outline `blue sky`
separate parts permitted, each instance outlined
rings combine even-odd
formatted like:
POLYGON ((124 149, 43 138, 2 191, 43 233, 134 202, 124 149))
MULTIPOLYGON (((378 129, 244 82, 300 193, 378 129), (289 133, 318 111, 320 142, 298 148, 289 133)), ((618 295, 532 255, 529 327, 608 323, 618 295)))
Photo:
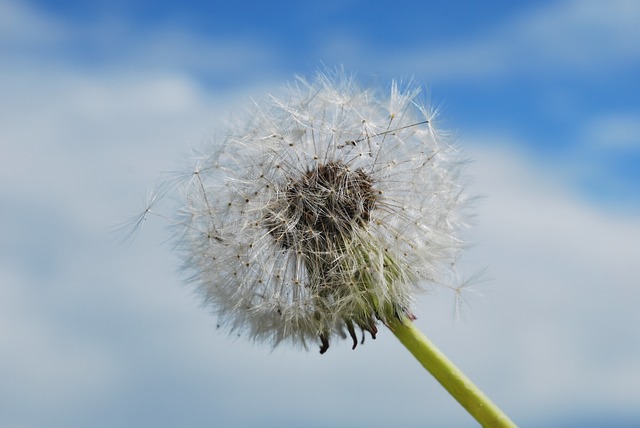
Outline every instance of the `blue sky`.
POLYGON ((168 75, 187 73, 192 80, 214 95, 269 82, 274 86, 294 73, 310 74, 321 65, 343 64, 350 70, 384 79, 414 75, 427 85, 435 102, 445 107, 446 116, 457 130, 500 130, 523 135, 518 144, 531 155, 545 157, 559 168, 574 167, 573 183, 587 198, 602 198, 638 213, 640 179, 638 141, 638 90, 633 83, 640 60, 640 53, 634 42, 636 7, 632 2, 616 1, 603 6, 595 2, 494 2, 490 4, 417 2, 391 7, 382 3, 332 2, 320 5, 292 2, 275 5, 256 2, 189 4, 129 2, 37 2, 32 5, 44 21, 34 33, 50 31, 43 41, 23 27, 14 31, 25 36, 4 46, 7 51, 28 65, 34 57, 60 65, 67 64, 89 73, 112 73, 120 75, 145 69, 168 75), (581 171, 585 168, 599 173, 596 180, 581 171))
POLYGON ((445 292, 423 297, 417 311, 419 326, 522 426, 635 426, 640 419, 640 334, 637 240, 640 236, 640 92, 635 81, 640 70, 640 3, 634 1, 478 2, 265 2, 24 2, 0 0, 0 197, 5 208, 0 213, 0 421, 2 427, 221 426, 470 426, 473 422, 388 333, 353 352, 344 344, 323 356, 295 349, 271 349, 224 336, 177 272, 178 259, 163 242, 168 234, 162 222, 150 222, 132 244, 120 247, 108 233, 109 225, 139 208, 160 172, 183 164, 191 151, 214 137, 222 122, 254 99, 276 91, 296 74, 311 75, 320 67, 343 66, 365 82, 385 86, 394 77, 412 77, 425 84, 425 98, 441 109, 441 124, 454 131, 460 147, 474 160, 468 171, 475 179, 470 191, 484 195, 470 239, 475 243, 466 257, 467 274, 487 266, 487 281, 478 284, 460 323, 453 321, 453 297, 445 292))

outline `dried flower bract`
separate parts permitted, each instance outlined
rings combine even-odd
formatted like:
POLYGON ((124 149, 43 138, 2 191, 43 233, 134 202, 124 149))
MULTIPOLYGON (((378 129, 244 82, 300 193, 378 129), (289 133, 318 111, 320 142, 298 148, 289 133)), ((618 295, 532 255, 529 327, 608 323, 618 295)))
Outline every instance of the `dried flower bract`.
POLYGON ((343 73, 319 74, 312 82, 300 78, 288 89, 286 95, 255 106, 247 120, 229 130, 210 155, 203 157, 185 188, 184 227, 178 243, 185 256, 185 264, 206 301, 220 316, 220 324, 234 331, 247 331, 254 339, 303 344, 318 342, 322 354, 335 337, 352 338, 354 349, 359 341, 357 330, 376 336, 378 320, 385 323, 393 317, 410 316, 414 294, 422 285, 439 283, 452 265, 462 245, 456 236, 461 226, 460 209, 465 202, 458 178, 460 157, 433 125, 431 112, 418 102, 419 88, 412 84, 402 88, 394 81, 387 94, 363 88, 343 73))

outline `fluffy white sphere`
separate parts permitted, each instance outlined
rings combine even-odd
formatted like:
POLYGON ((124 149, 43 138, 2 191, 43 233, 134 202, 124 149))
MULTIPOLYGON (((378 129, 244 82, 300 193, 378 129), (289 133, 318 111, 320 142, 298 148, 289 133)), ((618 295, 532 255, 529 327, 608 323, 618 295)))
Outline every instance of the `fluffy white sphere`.
POLYGON ((460 155, 434 127, 431 112, 418 102, 419 87, 410 84, 402 88, 394 81, 387 93, 360 87, 351 77, 340 72, 319 75, 312 81, 299 79, 287 89, 286 96, 255 106, 248 118, 226 131, 226 135, 200 163, 185 188, 183 233, 177 242, 185 257, 185 264, 206 301, 220 316, 220 324, 234 331, 247 331, 254 339, 303 344, 318 340, 324 353, 333 337, 349 335, 357 345, 356 327, 376 337, 378 319, 384 323, 392 317, 410 316, 414 292, 426 284, 437 284, 447 275, 462 246, 457 236, 462 224, 460 212, 466 202, 459 178, 460 155))

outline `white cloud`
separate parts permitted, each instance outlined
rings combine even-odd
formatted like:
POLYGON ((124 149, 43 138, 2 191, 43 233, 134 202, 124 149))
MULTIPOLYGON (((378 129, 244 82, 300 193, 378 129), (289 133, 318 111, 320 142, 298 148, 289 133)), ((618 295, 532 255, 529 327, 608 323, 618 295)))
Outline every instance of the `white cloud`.
POLYGON ((256 38, 227 38, 201 37, 187 28, 165 27, 150 30, 134 22, 129 22, 115 15, 108 14, 94 22, 66 19, 50 16, 24 2, 15 2, 8 0, 0 0, 0 48, 4 49, 3 65, 9 69, 18 64, 36 69, 46 61, 48 65, 63 64, 74 61, 88 68, 116 71, 147 70, 155 69, 158 74, 183 72, 188 70, 199 73, 220 86, 227 85, 235 79, 254 76, 258 73, 265 77, 270 73, 277 55, 277 50, 256 38))
POLYGON ((131 74, 127 75, 91 74, 50 67, 42 71, 29 70, 2 74, 0 93, 4 102, 0 103, 3 153, 0 174, 3 184, 1 189, 7 197, 28 198, 34 206, 45 205, 52 209, 61 210, 68 216, 79 216, 78 221, 92 220, 99 222, 114 215, 113 201, 105 197, 105 192, 132 190, 130 186, 113 178, 139 180, 157 174, 179 151, 179 145, 202 140, 220 116, 210 98, 212 94, 203 90, 193 81, 180 75, 131 74), (78 196, 82 195, 103 194, 98 200, 78 196), (111 168, 103 169, 109 161, 111 168))
POLYGON ((631 149, 636 149, 640 148, 640 113, 622 113, 616 114, 612 113, 605 116, 593 118, 587 122, 583 131, 583 141, 591 144, 595 146, 610 150, 631 149))
POLYGON ((530 50, 540 57, 545 63, 564 64, 571 66, 608 67, 612 62, 637 60, 640 55, 640 48, 633 40, 640 36, 636 18, 640 12, 640 4, 631 0, 617 0, 604 3, 597 1, 580 1, 574 0, 563 3, 556 3, 536 11, 511 24, 509 29, 515 36, 516 41, 521 40, 526 51, 530 50))
POLYGON ((131 61, 141 63, 147 66, 160 65, 166 68, 173 67, 180 69, 191 69, 212 77, 221 75, 231 77, 236 73, 247 74, 248 71, 255 72, 259 70, 266 74, 277 58, 277 53, 272 46, 265 45, 262 40, 248 39, 204 39, 179 29, 172 29, 154 33, 134 46, 131 53, 131 61))
POLYGON ((563 182, 562 176, 539 160, 527 159, 510 151, 484 144, 474 152, 478 188, 487 195, 479 217, 479 248, 475 254, 487 262, 500 293, 491 293, 490 297, 501 310, 498 316, 491 316, 489 322, 501 326, 500 336, 488 338, 496 341, 493 346, 509 356, 508 371, 518 382, 512 403, 533 418, 533 410, 521 408, 523 400, 553 412, 590 411, 583 403, 598 403, 602 407, 616 408, 620 403, 637 404, 637 400, 628 397, 640 397, 640 384, 620 373, 640 373, 640 349, 637 329, 640 319, 634 303, 640 300, 640 290, 636 285, 640 269, 634 261, 637 256, 635 237, 640 236, 640 221, 634 217, 626 217, 604 212, 579 200, 563 182))
POLYGON ((515 74, 528 74, 545 75, 555 73, 576 73, 608 72, 612 68, 636 63, 640 58, 640 46, 636 42, 640 37, 640 29, 637 25, 637 18, 640 14, 640 3, 632 0, 590 1, 570 0, 550 3, 523 11, 489 33, 477 35, 471 39, 454 44, 443 42, 439 48, 426 48, 421 52, 411 51, 409 55, 388 62, 398 68, 418 69, 433 79, 453 79, 482 76, 493 77, 515 74))
POLYGON ((8 0, 0 0, 0 46, 9 44, 22 46, 27 45, 46 45, 64 40, 66 37, 67 33, 63 26, 49 17, 42 14, 37 10, 30 7, 27 3, 8 0))

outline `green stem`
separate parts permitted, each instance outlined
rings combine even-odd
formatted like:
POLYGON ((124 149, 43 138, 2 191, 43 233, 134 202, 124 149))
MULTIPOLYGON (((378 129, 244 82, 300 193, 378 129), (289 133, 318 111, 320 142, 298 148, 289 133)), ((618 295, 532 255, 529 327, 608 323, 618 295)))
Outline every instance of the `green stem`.
POLYGON ((389 323, 389 327, 400 341, 415 357, 442 385, 483 427, 517 427, 514 423, 457 368, 427 337, 416 328, 413 322, 405 318, 401 320, 397 319, 389 323))

